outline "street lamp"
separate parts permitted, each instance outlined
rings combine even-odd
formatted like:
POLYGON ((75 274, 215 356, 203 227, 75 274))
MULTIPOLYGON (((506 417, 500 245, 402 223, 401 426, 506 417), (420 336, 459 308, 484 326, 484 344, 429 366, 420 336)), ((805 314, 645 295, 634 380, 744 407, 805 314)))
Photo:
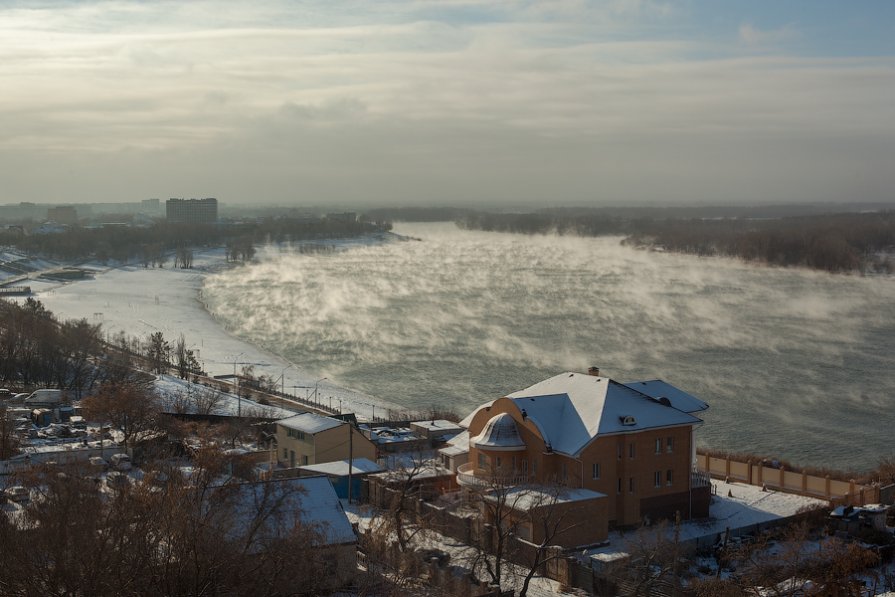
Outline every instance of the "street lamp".
POLYGON ((236 390, 238 402, 238 417, 241 417, 241 397, 239 385, 239 378, 236 373, 236 366, 238 362, 238 358, 242 357, 245 353, 244 351, 233 357, 234 377, 234 382, 236 390))
POLYGON ((278 380, 274 384, 274 388, 277 382, 281 382, 281 393, 285 395, 285 381, 284 377, 285 371, 293 367, 295 364, 290 364, 282 370, 281 375, 278 380))
POLYGON ((314 393, 315 401, 316 402, 318 398, 318 390, 319 384, 320 382, 329 379, 326 377, 319 379, 315 381, 315 387, 314 385, 315 391, 314 393))

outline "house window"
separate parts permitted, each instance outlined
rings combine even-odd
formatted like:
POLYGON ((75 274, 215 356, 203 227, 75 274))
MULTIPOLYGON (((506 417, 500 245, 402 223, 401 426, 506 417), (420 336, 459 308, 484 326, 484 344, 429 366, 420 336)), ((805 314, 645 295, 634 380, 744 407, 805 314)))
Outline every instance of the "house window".
POLYGON ((667 440, 666 445, 666 449, 668 453, 672 453, 673 452, 674 444, 674 438, 672 437, 668 437, 667 440))
POLYGON ((635 490, 634 477, 630 477, 629 480, 629 493, 634 493, 635 490))
POLYGON ((516 456, 512 456, 512 470, 514 474, 515 474, 518 469, 517 468, 517 460, 516 456))
POLYGON ((622 478, 618 478, 617 485, 617 493, 620 494, 622 493, 622 478))
POLYGON ((592 478, 595 480, 600 479, 600 474, 601 472, 600 467, 600 463, 593 463, 592 466, 592 478))
POLYGON ((478 455, 478 468, 481 469, 485 469, 486 467, 486 458, 484 454, 480 453, 478 455))
POLYGON ((527 476, 528 472, 528 461, 525 457, 521 461, 521 466, 522 474, 527 476))
POLYGON ((303 466, 307 466, 309 462, 309 459, 307 455, 303 455, 302 458, 302 464, 303 466))
POLYGON ((496 457, 496 469, 501 469, 501 459, 500 457, 496 457))
POLYGON ((628 454, 629 452, 629 458, 633 459, 635 456, 635 445, 633 442, 629 444, 628 454))
POLYGON ((623 456, 623 444, 619 443, 617 446, 617 457, 620 461, 621 460, 623 456))
POLYGON ((668 486, 672 486, 673 482, 673 473, 672 469, 668 469, 666 472, 666 483, 668 486))
POLYGON ((659 455, 662 451, 662 443, 663 443, 661 438, 657 438, 655 441, 655 453, 659 455))
POLYGON ((657 488, 661 487, 662 483, 662 475, 661 471, 656 471, 654 474, 654 486, 657 488))

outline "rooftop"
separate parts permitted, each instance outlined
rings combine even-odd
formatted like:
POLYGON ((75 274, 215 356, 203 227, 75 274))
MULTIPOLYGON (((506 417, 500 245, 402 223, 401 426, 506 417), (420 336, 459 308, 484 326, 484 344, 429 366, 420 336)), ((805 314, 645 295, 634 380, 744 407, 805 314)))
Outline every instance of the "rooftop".
POLYGON ((285 419, 277 421, 277 424, 287 428, 311 434, 315 434, 324 431, 338 427, 347 423, 343 421, 309 412, 307 412, 285 419))
MULTIPOLYGON (((329 462, 298 467, 301 470, 321 474, 333 476, 347 476, 349 471, 349 461, 347 460, 329 462)), ((351 474, 364 474, 380 472, 385 470, 374 462, 365 458, 354 458, 351 463, 351 474)))
MULTIPOLYGON (((565 372, 508 395, 525 418, 530 419, 538 428, 545 441, 555 451, 575 456, 596 436, 702 423, 700 419, 676 407, 672 400, 663 401, 608 378, 581 373, 565 372)), ((679 390, 674 395, 677 403, 687 408, 693 407, 695 403, 683 399, 687 394, 679 390)), ((669 394, 673 386, 657 380, 651 388, 661 387, 669 394)))

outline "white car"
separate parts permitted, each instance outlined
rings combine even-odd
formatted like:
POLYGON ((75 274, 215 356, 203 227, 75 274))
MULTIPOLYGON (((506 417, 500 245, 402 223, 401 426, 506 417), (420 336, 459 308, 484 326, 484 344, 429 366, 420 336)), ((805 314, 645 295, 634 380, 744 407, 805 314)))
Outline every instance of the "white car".
POLYGON ((19 502, 23 502, 30 499, 30 494, 29 490, 22 486, 10 486, 3 492, 10 501, 19 502))

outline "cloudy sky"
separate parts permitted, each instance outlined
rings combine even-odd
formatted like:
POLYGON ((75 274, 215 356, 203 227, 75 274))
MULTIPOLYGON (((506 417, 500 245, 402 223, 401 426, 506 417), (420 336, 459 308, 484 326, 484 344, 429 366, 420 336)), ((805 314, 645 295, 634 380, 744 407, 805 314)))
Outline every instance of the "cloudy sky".
POLYGON ((227 203, 334 205, 500 204, 537 205, 892 200, 895 194, 895 2, 805 0, 730 2, 714 0, 516 1, 439 0, 291 1, 222 2, 1 2, 0 12, 0 202, 135 201, 148 197, 215 196, 227 203))

